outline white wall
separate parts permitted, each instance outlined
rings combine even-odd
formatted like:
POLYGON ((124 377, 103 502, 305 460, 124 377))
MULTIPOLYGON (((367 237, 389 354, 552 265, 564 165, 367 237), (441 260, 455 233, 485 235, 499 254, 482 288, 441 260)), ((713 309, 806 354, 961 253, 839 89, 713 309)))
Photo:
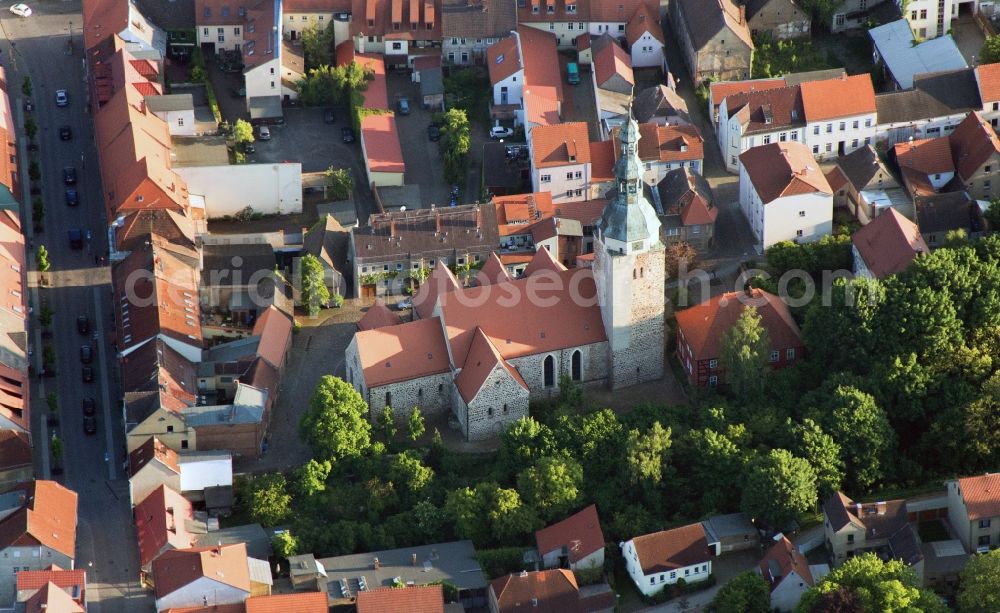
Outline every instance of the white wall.
POLYGON ((239 19, 228 25, 201 25, 196 28, 198 44, 213 43, 216 50, 223 49, 233 50, 241 47, 244 41, 242 36, 243 30, 242 19, 239 19))
POLYGON ((661 591, 665 586, 677 583, 678 579, 683 578, 689 583, 707 579, 711 574, 711 561, 707 561, 701 564, 680 568, 670 571, 648 575, 644 574, 634 548, 634 542, 630 540, 624 544, 622 553, 625 560, 627 571, 640 592, 647 597, 652 596, 661 591))
POLYGON ((194 109, 183 109, 185 110, 164 111, 153 113, 158 117, 164 121, 168 127, 170 135, 175 136, 196 136, 194 109))
POLYGON ((205 577, 201 578, 156 600, 156 607, 157 611, 178 607, 202 607, 206 597, 210 605, 237 604, 244 602, 250 596, 248 592, 205 577))
POLYGON ((771 593, 771 604, 772 608, 784 612, 792 611, 798 605, 803 593, 808 590, 810 586, 796 572, 792 571, 789 575, 785 576, 778 585, 771 593))
MULTIPOLYGON (((936 38, 939 34, 938 30, 939 0, 909 0, 903 13, 903 17, 908 21, 915 36, 920 39, 936 38)), ((943 0, 941 13, 944 19, 941 34, 947 33, 951 28, 952 19, 958 16, 959 1, 954 0, 943 0)))
POLYGON ((133 506, 142 502, 146 497, 160 486, 165 485, 175 490, 179 490, 180 482, 179 475, 159 462, 150 462, 129 479, 130 500, 133 506))
MULTIPOLYGON (((894 132, 911 134, 914 139, 932 138, 950 134, 967 115, 963 113, 924 119, 915 121, 877 124, 876 129, 875 142, 888 142, 890 146, 905 141, 909 138, 892 138, 894 132)), ((1000 117, 1000 113, 996 113, 993 117, 1000 117)))
POLYGON ((519 105, 522 100, 522 92, 524 77, 524 69, 518 71, 497 83, 493 87, 493 105, 510 104, 519 105), (502 102, 502 91, 505 86, 507 89, 507 98, 506 102, 502 102))
POLYGON ((199 166, 176 168, 176 172, 187 182, 190 194, 205 197, 207 218, 216 218, 234 214, 249 206, 257 213, 274 214, 300 213, 302 209, 301 163, 275 163, 271 164, 252 164, 221 166, 199 166))
POLYGON ((844 154, 849 153, 872 142, 876 135, 876 128, 877 118, 875 113, 854 116, 820 121, 808 122, 805 133, 804 142, 809 146, 817 160, 821 162, 824 158, 833 159, 838 156, 839 143, 844 142, 844 154))
POLYGON ((180 492, 203 491, 206 487, 229 486, 233 484, 232 467, 232 456, 220 454, 220 457, 189 462, 180 463, 180 492))
POLYGON ((664 46, 647 31, 632 45, 631 52, 632 68, 660 67, 663 63, 664 59, 662 48, 664 46))
MULTIPOLYGON (((563 49, 570 49, 575 48, 575 38, 587 32, 587 22, 582 19, 580 21, 562 22, 530 22, 520 24, 548 32, 555 35, 558 48, 563 49)), ((616 30, 612 29, 611 33, 615 35, 616 30)), ((545 10, 544 5, 541 10, 545 10)))
MULTIPOLYGON (((280 58, 276 57, 244 73, 247 105, 252 97, 257 97, 281 95, 281 67, 280 58)), ((264 52, 259 50, 254 53, 264 52)))
POLYGON ((568 164, 560 166, 534 169, 532 176, 534 191, 551 191, 553 202, 570 202, 587 200, 591 171, 591 164, 568 164), (568 190, 573 190, 573 196, 567 196, 568 190), (543 176, 549 177, 549 181, 542 181, 543 176), (580 196, 576 195, 576 190, 580 190, 580 196), (573 176, 567 178, 568 173, 573 176))
POLYGON ((330 11, 320 11, 316 12, 309 12, 293 13, 283 12, 282 17, 282 36, 289 39, 294 31, 297 39, 301 38, 301 33, 308 28, 315 26, 321 30, 325 30, 333 21, 334 12, 330 11))
POLYGON ((763 245, 765 249, 778 242, 789 240, 801 242, 812 242, 832 233, 832 195, 818 193, 806 194, 779 198, 763 206, 764 218, 763 245), (796 233, 802 231, 801 237, 796 233))

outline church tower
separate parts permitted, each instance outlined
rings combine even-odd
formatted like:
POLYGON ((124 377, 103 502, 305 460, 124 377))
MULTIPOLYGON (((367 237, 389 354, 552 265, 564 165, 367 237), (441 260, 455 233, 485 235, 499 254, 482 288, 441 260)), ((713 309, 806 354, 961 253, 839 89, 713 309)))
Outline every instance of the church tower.
POLYGON ((600 300, 603 321, 610 348, 609 385, 613 389, 662 378, 664 365, 665 248, 660 238, 660 222, 653 207, 644 195, 643 166, 637 152, 639 128, 629 107, 629 118, 620 131, 621 152, 615 166, 616 190, 596 227, 594 274, 600 300))

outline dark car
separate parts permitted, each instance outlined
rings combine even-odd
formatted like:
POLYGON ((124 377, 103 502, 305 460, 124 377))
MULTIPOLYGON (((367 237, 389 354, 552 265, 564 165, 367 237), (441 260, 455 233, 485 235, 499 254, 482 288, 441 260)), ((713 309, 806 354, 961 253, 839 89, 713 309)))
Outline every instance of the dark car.
POLYGON ((324 117, 324 123, 329 124, 333 124, 335 121, 335 114, 333 109, 327 107, 324 111, 323 119, 324 117))
POLYGON ((89 383, 94 381, 94 375, 93 368, 89 366, 83 366, 82 371, 82 379, 84 383, 89 383))
POLYGON ((410 102, 408 98, 403 97, 398 99, 397 103, 398 113, 403 116, 409 115, 411 110, 410 106, 410 102))
POLYGON ((94 398, 84 398, 82 401, 82 406, 83 412, 85 416, 90 416, 95 415, 96 411, 96 406, 94 398))
POLYGON ((355 142, 356 137, 353 129, 349 127, 341 127, 342 143, 351 143, 355 142))
POLYGON ((64 167, 63 172, 63 180, 66 185, 75 185, 77 181, 77 176, 75 167, 64 167))
POLYGON ((68 232, 68 239, 71 249, 77 250, 83 248, 83 235, 81 229, 69 229, 68 232))
POLYGON ((85 434, 90 435, 97 433, 97 426, 96 417, 92 416, 85 416, 83 419, 83 426, 85 434))
POLYGON ((256 151, 255 145, 251 142, 246 142, 242 144, 244 153, 249 154, 255 153, 256 151))
POLYGON ((85 345, 80 347, 80 359, 83 364, 90 364, 93 360, 93 351, 92 347, 88 345, 85 345))
POLYGON ((78 206, 79 200, 78 193, 76 189, 65 189, 65 201, 67 205, 73 207, 78 206))
POLYGON ((60 140, 67 141, 72 139, 72 131, 70 125, 62 125, 59 130, 60 140))
POLYGON ((430 141, 436 142, 440 140, 440 128, 435 124, 430 124, 428 127, 428 137, 430 141))
POLYGON ((88 334, 90 330, 89 319, 86 315, 80 315, 77 319, 77 325, 78 333, 82 335, 88 334))

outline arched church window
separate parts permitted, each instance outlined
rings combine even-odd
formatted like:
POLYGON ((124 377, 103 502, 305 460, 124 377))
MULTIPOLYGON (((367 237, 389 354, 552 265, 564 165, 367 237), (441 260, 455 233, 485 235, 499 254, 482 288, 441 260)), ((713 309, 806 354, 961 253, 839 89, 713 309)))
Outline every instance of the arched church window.
POLYGON ((573 381, 580 381, 582 377, 582 356, 580 350, 576 350, 572 355, 571 364, 571 376, 573 381))
POLYGON ((544 385, 546 387, 552 387, 555 383, 555 370, 554 357, 550 355, 544 359, 543 365, 544 385))

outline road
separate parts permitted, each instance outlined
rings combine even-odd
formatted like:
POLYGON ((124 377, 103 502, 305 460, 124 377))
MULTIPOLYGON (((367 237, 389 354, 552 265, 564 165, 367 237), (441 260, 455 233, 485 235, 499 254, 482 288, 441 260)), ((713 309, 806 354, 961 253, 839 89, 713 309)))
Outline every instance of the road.
MULTIPOLYGON (((55 312, 50 336, 42 344, 53 343, 56 355, 55 375, 36 381, 32 417, 38 477, 49 477, 51 468, 63 469, 54 477, 79 494, 76 566, 87 570, 90 612, 113 613, 153 610, 151 598, 138 586, 138 554, 122 465, 125 459, 114 357, 105 334, 112 325, 109 269, 95 267, 95 255, 107 253, 104 215, 91 119, 87 112, 87 99, 80 48, 82 19, 77 1, 34 5, 34 16, 23 20, 8 13, 6 3, 0 12, 2 62, 7 72, 8 91, 18 127, 23 128, 22 79, 29 74, 33 83, 34 119, 38 126, 36 154, 42 171, 41 189, 45 204, 44 231, 32 237, 32 223, 24 224, 30 246, 46 245, 51 263, 50 288, 31 288, 36 315, 40 300, 55 312), (80 205, 72 209, 65 205, 62 168, 77 167, 80 205), (83 432, 81 404, 85 396, 97 400, 98 432, 88 436, 83 432), (95 382, 83 383, 81 374, 80 346, 87 343, 95 347, 95 382), (59 420, 49 429, 44 418, 46 394, 54 390, 59 398, 59 420), (93 236, 81 250, 71 250, 66 233, 76 227, 93 236), (63 455, 53 468, 47 459, 51 438, 56 433, 62 442, 63 455), (78 335, 75 321, 80 314, 88 315, 92 330, 87 336, 78 335), (67 89, 70 105, 59 109, 54 101, 56 89, 67 89), (68 124, 74 133, 71 141, 60 141, 59 127, 68 124), (67 41, 74 32, 75 54, 71 52, 67 41)), ((23 177, 27 186, 27 138, 20 128, 18 136, 23 177)), ((39 367, 42 354, 38 321, 34 318, 32 336, 39 367)), ((31 216, 30 197, 25 197, 25 216, 31 216)))

